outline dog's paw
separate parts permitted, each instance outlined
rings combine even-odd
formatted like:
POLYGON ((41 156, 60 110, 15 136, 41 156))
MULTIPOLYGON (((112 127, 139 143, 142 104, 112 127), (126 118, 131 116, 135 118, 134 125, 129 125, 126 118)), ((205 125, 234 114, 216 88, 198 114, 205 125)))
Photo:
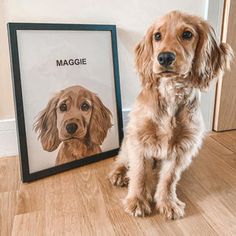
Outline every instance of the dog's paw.
POLYGON ((109 178, 110 181, 112 185, 123 187, 128 186, 129 179, 127 175, 126 176, 127 171, 126 167, 122 166, 124 167, 119 167, 115 169, 115 170, 110 173, 109 178))
POLYGON ((124 201, 124 208, 126 212, 133 216, 138 217, 143 217, 147 215, 151 214, 152 211, 151 206, 149 201, 143 198, 135 197, 131 197, 133 198, 126 198, 124 201))
POLYGON ((162 214, 164 214, 167 219, 170 220, 175 220, 183 217, 185 213, 184 209, 185 207, 185 203, 180 201, 179 199, 178 199, 174 201, 172 200, 160 201, 156 203, 156 207, 158 211, 162 214))

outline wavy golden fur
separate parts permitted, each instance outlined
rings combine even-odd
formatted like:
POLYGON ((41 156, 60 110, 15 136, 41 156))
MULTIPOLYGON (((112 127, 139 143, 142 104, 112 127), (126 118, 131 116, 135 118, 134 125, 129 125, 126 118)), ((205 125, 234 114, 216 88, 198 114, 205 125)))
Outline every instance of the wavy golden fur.
POLYGON ((40 112, 34 126, 35 131, 38 133, 38 136, 42 143, 43 149, 50 152, 56 150, 62 142, 56 161, 56 165, 58 165, 82 158, 83 157, 89 156, 102 152, 100 147, 107 135, 108 130, 111 128, 111 112, 104 105, 97 95, 87 89, 80 86, 72 86, 61 91, 52 98, 44 110, 40 112))
POLYGON ((110 180, 112 184, 120 186, 128 185, 128 194, 124 203, 125 210, 133 216, 143 216, 151 213, 152 209, 151 204, 155 202, 156 209, 170 219, 176 219, 184 216, 185 204, 179 200, 176 194, 176 185, 180 178, 182 171, 188 167, 201 146, 204 135, 204 126, 200 109, 200 91, 208 89, 210 81, 221 76, 224 70, 229 67, 233 53, 229 44, 216 42, 213 30, 209 24, 201 18, 176 11, 173 11, 163 17, 152 25, 148 30, 145 36, 137 46, 135 50, 136 56, 136 66, 141 79, 142 89, 136 100, 134 107, 130 114, 130 118, 127 128, 127 132, 120 153, 110 174, 110 180), (157 166, 161 168, 157 179, 157 166))

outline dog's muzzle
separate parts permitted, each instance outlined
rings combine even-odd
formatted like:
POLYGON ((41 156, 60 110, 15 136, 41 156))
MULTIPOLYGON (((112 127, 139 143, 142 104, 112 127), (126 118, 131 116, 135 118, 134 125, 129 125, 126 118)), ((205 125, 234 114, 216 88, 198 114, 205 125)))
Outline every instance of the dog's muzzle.
POLYGON ((174 53, 170 52, 162 52, 161 54, 160 52, 157 58, 158 61, 161 66, 167 67, 171 65, 175 59, 176 57, 174 53))
POLYGON ((66 125, 66 129, 69 134, 73 134, 77 131, 78 127, 79 126, 75 123, 70 123, 66 125))

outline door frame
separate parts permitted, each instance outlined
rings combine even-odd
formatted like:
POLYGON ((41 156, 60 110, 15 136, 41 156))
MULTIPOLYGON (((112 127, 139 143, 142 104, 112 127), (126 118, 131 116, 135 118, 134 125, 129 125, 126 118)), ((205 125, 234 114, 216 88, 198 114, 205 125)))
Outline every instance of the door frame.
MULTIPOLYGON (((215 31, 218 40, 220 41, 221 39, 221 35, 223 22, 224 10, 225 0, 218 0, 210 1, 212 0, 207 0, 204 18, 211 24, 215 31)), ((202 93, 201 102, 201 107, 205 124, 206 130, 207 131, 212 131, 213 129, 214 113, 216 101, 216 93, 218 89, 215 82, 213 81, 208 92, 206 93, 202 93)))
MULTIPOLYGON (((220 105, 221 99, 220 101, 221 96, 222 86, 223 77, 222 77, 220 78, 219 78, 216 86, 215 99, 214 119, 213 122, 213 130, 215 131, 219 131, 218 123, 219 119, 220 105)), ((223 12, 221 28, 221 40, 222 42, 226 42, 228 29, 228 21, 231 2, 231 0, 224 0, 223 12)))

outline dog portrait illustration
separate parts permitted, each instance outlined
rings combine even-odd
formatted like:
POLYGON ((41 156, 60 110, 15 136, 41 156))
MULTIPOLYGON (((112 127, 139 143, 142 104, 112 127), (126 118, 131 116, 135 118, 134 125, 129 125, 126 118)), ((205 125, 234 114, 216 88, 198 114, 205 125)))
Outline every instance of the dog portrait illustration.
POLYGON ((112 125, 112 114, 109 109, 105 106, 96 94, 81 86, 73 86, 64 89, 57 93, 48 103, 45 109, 42 110, 38 115, 34 124, 34 131, 38 134, 38 138, 41 142, 43 149, 49 152, 56 150, 60 146, 56 161, 56 165, 58 165, 73 161, 84 157, 94 155, 102 152, 101 147, 102 144, 107 135, 108 131, 112 125))

